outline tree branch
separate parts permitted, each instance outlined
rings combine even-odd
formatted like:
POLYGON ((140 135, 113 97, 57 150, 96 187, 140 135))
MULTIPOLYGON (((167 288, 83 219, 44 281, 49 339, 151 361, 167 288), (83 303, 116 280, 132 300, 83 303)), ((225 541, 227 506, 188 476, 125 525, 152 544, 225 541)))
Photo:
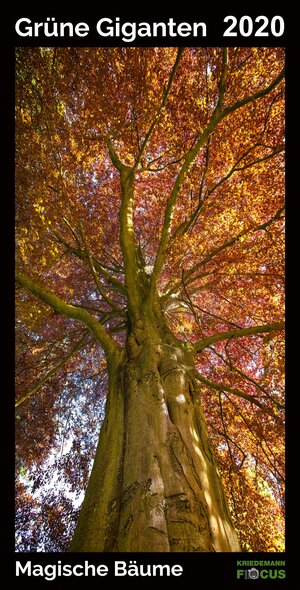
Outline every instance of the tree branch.
POLYGON ((227 340, 230 338, 234 338, 234 339, 246 336, 263 334, 284 329, 284 322, 276 322, 267 324, 249 327, 247 328, 235 329, 210 336, 200 341, 193 344, 194 349, 196 353, 202 352, 206 348, 217 342, 227 340))
POLYGON ((279 148, 266 155, 256 159, 244 165, 238 166, 243 159, 257 147, 258 147, 262 144, 257 143, 246 151, 237 161, 226 175, 222 178, 205 194, 205 198, 209 197, 210 195, 226 181, 236 172, 244 170, 264 161, 266 161, 274 157, 280 153, 284 151, 284 148, 279 148))
POLYGON ((113 142, 109 138, 108 145, 109 152, 112 162, 119 172, 122 192, 122 199, 119 216, 120 222, 120 244, 124 262, 125 278, 128 300, 128 309, 131 314, 132 318, 137 316, 141 297, 139 286, 139 267, 133 220, 134 186, 135 174, 134 169, 122 163, 115 149, 113 142))
POLYGON ((204 337, 204 336, 201 324, 200 319, 197 314, 195 310, 195 307, 191 299, 184 281, 184 271, 182 271, 182 282, 185 294, 186 294, 187 300, 187 304, 191 311, 198 326, 202 337, 204 337))
POLYGON ((219 94, 217 108, 221 109, 223 104, 223 100, 226 88, 226 79, 228 64, 228 49, 227 47, 223 47, 222 52, 222 66, 220 79, 219 84, 219 94))
MULTIPOLYGON (((240 232, 235 236, 221 245, 214 249, 209 252, 205 258, 196 263, 191 269, 186 272, 185 277, 186 285, 190 284, 200 277, 199 276, 193 277, 191 276, 202 266, 203 266, 212 260, 218 254, 231 246, 244 236, 251 232, 259 231, 264 230, 275 221, 280 219, 285 207, 283 205, 270 219, 263 223, 257 226, 251 226, 240 232)), ((170 295, 176 292, 180 287, 181 281, 179 280, 161 297, 162 303, 166 302, 170 295)))
POLYGON ((107 357, 108 357, 116 351, 117 346, 100 323, 85 309, 79 308, 65 302, 60 297, 45 289, 21 273, 17 272, 16 275, 16 281, 28 290, 39 299, 53 308, 57 313, 78 321, 82 323, 93 333, 97 340, 101 345, 107 357))
POLYGON ((96 287, 98 291, 101 296, 112 309, 116 311, 121 315, 125 315, 125 312, 119 308, 119 306, 105 293, 99 280, 97 275, 93 261, 93 257, 90 252, 85 234, 83 228, 82 224, 80 222, 79 227, 82 238, 87 255, 90 268, 94 281, 96 287))
POLYGON ((247 164, 239 166, 240 162, 257 147, 262 147, 260 143, 256 143, 243 154, 232 167, 228 173, 222 178, 209 190, 203 195, 203 199, 201 199, 203 189, 203 185, 208 166, 208 146, 205 166, 200 185, 199 192, 199 202, 195 210, 188 219, 181 223, 171 237, 172 242, 177 238, 185 234, 189 229, 189 228, 195 224, 201 212, 205 200, 218 188, 225 182, 236 172, 245 170, 257 164, 268 160, 274 157, 284 151, 284 148, 273 149, 271 153, 253 160, 247 164))
POLYGON ((115 148, 111 137, 107 140, 107 144, 110 157, 112 162, 115 167, 120 173, 124 171, 127 167, 121 160, 118 155, 115 148))
POLYGON ((75 231, 70 222, 64 215, 62 218, 65 223, 69 229, 74 239, 77 244, 77 245, 80 250, 80 243, 75 231))
POLYGON ((207 142, 206 151, 205 163, 204 168, 201 179, 198 194, 198 204, 194 212, 191 213, 190 217, 181 223, 177 228, 172 235, 171 240, 173 242, 179 237, 184 235, 189 229, 189 228, 195 224, 200 214, 203 207, 204 202, 204 198, 202 196, 204 183, 206 175, 208 168, 209 161, 209 157, 210 137, 209 137, 207 142))
POLYGON ((160 275, 164 261, 165 254, 169 241, 171 233, 171 225, 177 198, 183 182, 188 172, 191 165, 200 151, 201 147, 205 144, 213 130, 217 125, 220 119, 219 111, 215 109, 210 122, 206 128, 201 134, 196 142, 186 155, 183 164, 180 169, 175 180, 173 188, 168 198, 166 206, 165 215, 160 242, 155 261, 153 272, 151 278, 151 285, 153 290, 155 289, 157 281, 160 275))
POLYGON ((210 350, 219 358, 223 361, 225 365, 229 367, 231 371, 234 371, 244 379, 250 382, 255 388, 260 390, 264 396, 268 399, 279 409, 284 409, 284 405, 275 400, 272 395, 269 394, 267 390, 263 387, 256 381, 237 367, 233 365, 229 358, 229 361, 224 358, 222 354, 217 351, 210 345, 210 350))
POLYGON ((245 460, 247 456, 247 455, 236 441, 233 440, 225 431, 225 429, 223 432, 211 425, 212 430, 218 435, 226 438, 226 442, 229 441, 235 446, 238 448, 241 453, 242 453, 243 457, 241 461, 240 465, 237 466, 238 469, 241 469, 245 460))
POLYGON ((85 343, 88 332, 89 331, 85 331, 82 337, 71 350, 56 366, 46 373, 46 375, 28 392, 23 396, 16 401, 15 406, 16 407, 20 406, 23 403, 30 397, 36 393, 49 379, 56 374, 59 369, 63 367, 74 354, 76 354, 85 343))
POLYGON ((142 144, 140 149, 136 160, 134 165, 134 169, 137 168, 141 160, 148 142, 157 124, 160 117, 162 111, 166 103, 167 99, 169 93, 182 55, 184 47, 178 48, 175 63, 173 67, 165 90, 159 107, 157 112, 151 124, 142 144))
POLYGON ((282 70, 275 80, 274 80, 266 87, 257 92, 252 95, 245 96, 242 100, 238 101, 232 105, 225 108, 222 112, 222 119, 231 113, 247 104, 267 95, 282 81, 285 75, 285 69, 283 68, 282 70))
MULTIPOLYGON (((277 476, 283 481, 284 481, 284 477, 283 476, 278 470, 276 466, 270 458, 268 454, 263 447, 263 445, 262 441, 255 433, 251 427, 249 422, 248 421, 244 416, 240 409, 232 400, 227 394, 225 391, 224 394, 232 405, 233 405, 237 412, 239 414, 246 425, 253 438, 261 449, 263 454, 264 454, 268 462, 274 470, 275 474, 275 478, 277 476)), ((273 452, 271 450, 271 454, 274 456, 273 452)))
POLYGON ((274 412, 266 407, 257 400, 256 396, 251 395, 245 393, 239 389, 230 387, 226 385, 215 382, 206 378, 202 375, 195 371, 195 378, 200 381, 207 386, 216 390, 220 392, 227 392, 234 395, 244 399, 257 406, 263 411, 274 418, 274 412))
MULTIPOLYGON (((188 293, 187 286, 185 283, 184 271, 182 271, 182 281, 184 292, 186 296, 188 301, 186 302, 183 298, 183 302, 187 304, 190 308, 197 323, 199 326, 199 319, 196 313, 196 309, 209 316, 222 321, 222 323, 226 323, 239 329, 241 328, 241 326, 223 317, 204 309, 197 304, 192 301, 191 298, 190 294, 188 293)), ((202 328, 201 331, 202 333, 202 328)))
MULTIPOLYGON (((126 288, 124 284, 118 279, 109 273, 100 262, 92 255, 92 261, 95 268, 103 277, 107 282, 111 284, 112 288, 116 289, 121 295, 126 295, 126 288)), ((88 259, 88 253, 80 248, 75 248, 65 241, 65 239, 58 235, 54 235, 55 239, 61 244, 64 245, 69 253, 73 254, 82 260, 88 259)))
POLYGON ((234 111, 250 102, 269 94, 284 77, 284 69, 281 73, 269 86, 237 102, 233 105, 222 110, 222 104, 226 86, 227 54, 224 49, 222 59, 222 68, 219 86, 219 92, 218 103, 206 128, 200 135, 195 144, 187 153, 183 163, 175 180, 173 188, 167 201, 164 220, 159 247, 158 249, 153 271, 151 278, 151 289, 154 290, 163 266, 165 253, 171 236, 171 223, 178 195, 183 182, 186 177, 190 167, 198 154, 202 146, 206 143, 210 136, 221 120, 234 111))
POLYGON ((188 285, 191 281, 187 281, 194 273, 199 268, 204 265, 208 262, 214 257, 221 252, 231 246, 241 238, 252 231, 260 231, 265 229, 272 223, 280 218, 281 214, 284 210, 284 206, 282 206, 275 214, 274 216, 265 222, 257 226, 251 226, 242 231, 238 234, 229 240, 225 242, 220 246, 211 251, 205 258, 200 261, 193 267, 187 272, 185 277, 188 285))

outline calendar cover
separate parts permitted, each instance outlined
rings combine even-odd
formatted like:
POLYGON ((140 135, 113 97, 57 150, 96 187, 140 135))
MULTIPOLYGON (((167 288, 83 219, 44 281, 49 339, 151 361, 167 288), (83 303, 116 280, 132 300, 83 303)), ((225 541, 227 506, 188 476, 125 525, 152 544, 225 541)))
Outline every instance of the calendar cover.
POLYGON ((19 587, 107 587, 111 584, 155 584, 158 579, 176 586, 190 580, 228 589, 249 587, 254 579, 256 588, 287 588, 289 577, 285 512, 285 243, 285 71, 290 20, 280 11, 267 12, 186 10, 141 14, 102 6, 94 13, 47 9, 35 13, 25 6, 12 15, 4 58, 7 75, 5 121, 8 188, 8 272, 15 290, 13 321, 15 335, 10 347, 14 352, 15 399, 12 378, 7 397, 11 455, 6 458, 11 479, 14 466, 16 482, 9 496, 7 576, 19 587))

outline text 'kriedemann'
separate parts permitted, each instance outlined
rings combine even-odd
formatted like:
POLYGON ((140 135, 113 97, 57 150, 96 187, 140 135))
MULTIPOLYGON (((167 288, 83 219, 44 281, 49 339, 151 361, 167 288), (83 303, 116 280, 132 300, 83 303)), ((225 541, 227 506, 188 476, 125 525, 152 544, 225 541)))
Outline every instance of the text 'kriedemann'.
MULTIPOLYGON (((16 561, 16 576, 18 577, 22 575, 38 577, 42 577, 49 582, 59 577, 68 577, 72 576, 79 577, 83 576, 86 577, 105 576, 109 574, 109 567, 104 564, 94 565, 85 560, 84 564, 63 564, 60 560, 55 564, 42 565, 40 564, 33 564, 29 559, 24 565, 20 561, 16 561)), ((116 576, 140 576, 144 577, 167 576, 181 576, 183 572, 183 567, 178 564, 171 565, 167 564, 138 564, 136 560, 130 560, 129 562, 121 561, 115 561, 113 575, 116 576)))

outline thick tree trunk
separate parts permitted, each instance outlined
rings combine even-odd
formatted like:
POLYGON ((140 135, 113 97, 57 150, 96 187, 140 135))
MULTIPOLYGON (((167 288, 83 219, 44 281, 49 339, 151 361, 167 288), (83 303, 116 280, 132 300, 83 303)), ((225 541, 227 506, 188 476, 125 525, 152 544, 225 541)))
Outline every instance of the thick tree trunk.
POLYGON ((238 539, 231 520, 218 471, 212 452, 206 426, 201 407, 200 396, 193 372, 193 356, 186 346, 169 335, 162 336, 152 327, 148 326, 129 336, 126 351, 115 361, 111 360, 110 373, 110 383, 106 417, 103 423, 92 472, 70 550, 75 551, 207 552, 240 550, 238 539))

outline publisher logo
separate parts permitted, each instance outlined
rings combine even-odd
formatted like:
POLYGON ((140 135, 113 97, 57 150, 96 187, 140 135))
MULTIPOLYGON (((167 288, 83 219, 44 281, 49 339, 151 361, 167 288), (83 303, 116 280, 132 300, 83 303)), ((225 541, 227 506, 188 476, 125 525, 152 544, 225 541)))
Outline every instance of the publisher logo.
POLYGON ((262 579, 260 580, 269 579, 286 579, 286 573, 285 569, 270 568, 258 569, 255 567, 248 567, 250 568, 237 569, 236 575, 238 579, 242 580, 246 579, 249 580, 253 580, 262 579))

